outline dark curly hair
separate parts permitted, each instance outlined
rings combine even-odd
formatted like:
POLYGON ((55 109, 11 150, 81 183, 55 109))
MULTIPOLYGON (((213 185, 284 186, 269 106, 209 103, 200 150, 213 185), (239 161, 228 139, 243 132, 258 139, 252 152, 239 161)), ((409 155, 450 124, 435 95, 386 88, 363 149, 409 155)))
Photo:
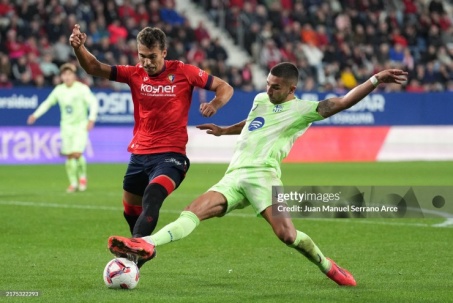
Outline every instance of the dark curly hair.
POLYGON ((160 50, 165 50, 166 48, 166 35, 161 29, 157 28, 146 27, 140 31, 137 36, 137 42, 147 47, 148 48, 153 48, 157 46, 158 46, 160 50))

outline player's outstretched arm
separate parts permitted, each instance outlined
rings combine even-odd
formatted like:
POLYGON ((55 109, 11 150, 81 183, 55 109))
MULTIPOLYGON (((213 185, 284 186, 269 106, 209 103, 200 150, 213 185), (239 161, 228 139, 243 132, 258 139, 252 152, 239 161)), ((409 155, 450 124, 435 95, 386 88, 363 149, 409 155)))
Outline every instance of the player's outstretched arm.
POLYGON ((214 124, 207 124, 197 125, 196 127, 201 130, 206 130, 206 133, 211 134, 216 136, 227 135, 231 135, 240 134, 242 130, 246 123, 246 120, 245 120, 230 126, 224 127, 220 127, 214 124))
POLYGON ((401 84, 407 80, 407 72, 397 69, 387 69, 389 70, 384 70, 371 77, 370 79, 354 88, 343 97, 335 97, 320 101, 317 109, 318 113, 325 118, 329 117, 354 105, 360 101, 369 94, 381 83, 392 83, 401 84))
POLYGON ((111 71, 111 66, 104 63, 99 62, 94 55, 89 52, 85 47, 84 44, 87 38, 87 34, 80 32, 80 26, 77 24, 75 24, 72 33, 70 36, 69 41, 80 64, 85 71, 89 74, 95 76, 104 78, 109 79, 111 71))
POLYGON ((207 103, 202 103, 200 106, 200 110, 201 114, 205 117, 210 117, 216 114, 217 110, 223 106, 229 101, 232 96, 234 91, 232 87, 228 83, 221 79, 217 77, 213 76, 213 81, 210 90, 215 92, 215 96, 214 99, 207 103))
POLYGON ((37 119, 47 112, 51 107, 52 106, 56 104, 58 100, 58 98, 55 88, 51 93, 38 107, 32 114, 28 117, 27 122, 28 125, 31 125, 35 123, 37 119))

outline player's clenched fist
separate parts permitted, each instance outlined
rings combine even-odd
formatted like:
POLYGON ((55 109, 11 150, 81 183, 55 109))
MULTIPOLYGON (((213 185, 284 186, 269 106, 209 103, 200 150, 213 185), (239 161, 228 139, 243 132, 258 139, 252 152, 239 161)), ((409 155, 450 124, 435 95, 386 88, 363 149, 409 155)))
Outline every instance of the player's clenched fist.
POLYGON ((205 117, 210 117, 217 113, 217 109, 210 103, 203 103, 201 104, 200 105, 200 110, 201 114, 205 117))
POLYGON ((85 43, 87 36, 86 34, 81 32, 80 30, 80 26, 79 24, 75 24, 71 35, 70 36, 69 41, 71 45, 74 49, 77 49, 85 43))
POLYGON ((375 76, 379 82, 380 83, 394 83, 401 84, 407 81, 408 72, 402 70, 396 69, 388 69, 380 72, 375 75, 375 76))

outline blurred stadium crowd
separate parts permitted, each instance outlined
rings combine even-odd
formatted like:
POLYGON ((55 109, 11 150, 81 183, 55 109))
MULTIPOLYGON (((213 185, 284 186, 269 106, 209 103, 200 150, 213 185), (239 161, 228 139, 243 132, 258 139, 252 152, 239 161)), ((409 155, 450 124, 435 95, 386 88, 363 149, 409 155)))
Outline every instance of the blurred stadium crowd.
MULTIPOLYGON (((267 70, 280 61, 293 61, 300 70, 300 89, 307 91, 332 91, 341 93, 366 80, 377 71, 391 67, 401 68, 410 72, 410 81, 403 87, 389 85, 384 88, 388 91, 404 90, 414 92, 453 91, 453 35, 452 0, 282 0, 195 0, 196 4, 206 12, 218 26, 228 31, 237 44, 246 49, 253 61, 267 70)), ((206 27, 201 23, 192 28, 186 16, 179 14, 175 9, 175 0, 149 0, 145 1, 123 0, 39 0, 19 1, 0 0, 0 87, 25 86, 51 86, 59 83, 58 68, 63 63, 75 60, 68 38, 75 23, 79 23, 88 35, 87 48, 101 61, 111 64, 136 64, 136 35, 144 26, 156 26, 162 28, 168 35, 168 59, 176 59, 199 66, 207 71, 228 81, 233 87, 245 90, 253 90, 251 63, 241 67, 230 66, 225 63, 229 55, 216 37, 211 37, 206 27)), ((83 81, 95 87, 121 89, 123 85, 81 74, 83 81)))

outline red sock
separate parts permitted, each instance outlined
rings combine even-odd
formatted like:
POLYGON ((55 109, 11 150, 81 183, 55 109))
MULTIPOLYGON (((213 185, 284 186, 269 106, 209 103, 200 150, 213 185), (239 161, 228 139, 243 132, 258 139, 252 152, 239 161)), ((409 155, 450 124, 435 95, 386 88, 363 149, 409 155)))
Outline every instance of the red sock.
POLYGON ((123 200, 124 212, 126 214, 132 216, 138 216, 141 214, 142 210, 142 206, 140 205, 134 205, 130 204, 123 200))
POLYGON ((167 192, 167 196, 171 194, 171 193, 174 189, 174 185, 172 180, 169 178, 163 175, 160 175, 152 180, 150 183, 156 183, 164 187, 167 192))

